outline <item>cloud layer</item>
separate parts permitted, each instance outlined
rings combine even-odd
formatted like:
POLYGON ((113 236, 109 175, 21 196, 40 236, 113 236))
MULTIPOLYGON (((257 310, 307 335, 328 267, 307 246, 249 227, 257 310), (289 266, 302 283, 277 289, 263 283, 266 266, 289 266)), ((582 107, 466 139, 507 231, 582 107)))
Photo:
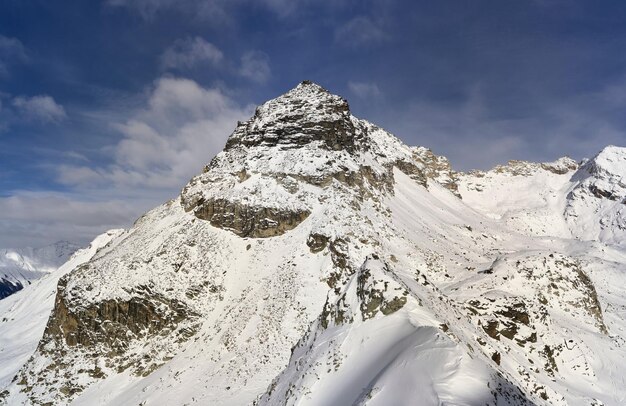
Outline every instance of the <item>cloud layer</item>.
POLYGON ((9 66, 15 64, 25 62, 28 60, 27 52, 22 42, 17 39, 0 35, 0 76, 7 76, 9 73, 9 66))
POLYGON ((0 219, 0 247, 37 247, 46 245, 54 241, 67 240, 83 244, 87 243, 97 235, 108 229, 127 226, 140 214, 150 206, 145 204, 136 205, 130 202, 117 200, 99 201, 84 200, 77 196, 46 192, 16 191, 11 197, 0 197, 0 211, 2 215, 0 219))
POLYGON ((62 165, 59 169, 59 180, 69 186, 85 189, 106 187, 132 194, 141 194, 149 190, 162 191, 172 196, 217 153, 223 148, 227 137, 233 130, 237 121, 247 118, 252 113, 252 108, 239 106, 221 90, 214 88, 206 89, 190 79, 160 78, 155 84, 146 102, 146 107, 137 112, 126 121, 114 125, 123 138, 112 147, 112 164, 103 167, 62 165))
POLYGON ((19 96, 14 98, 12 104, 21 112, 29 118, 46 122, 57 122, 66 118, 66 113, 64 108, 59 104, 49 95, 40 95, 36 96, 30 97, 19 96))
MULTIPOLYGON (((190 178, 201 171, 202 167, 223 147, 228 136, 233 130, 237 121, 248 118, 253 112, 252 106, 239 106, 223 91, 216 88, 204 88, 192 80, 167 77, 157 80, 151 88, 142 108, 130 114, 125 121, 113 125, 122 138, 105 149, 111 152, 112 162, 107 165, 97 165, 85 158, 74 160, 77 164, 61 164, 56 167, 57 180, 70 188, 71 192, 41 192, 13 191, 11 196, 0 198, 0 226, 3 231, 0 235, 0 246, 44 245, 54 240, 64 239, 85 243, 99 233, 109 228, 126 227, 142 213, 156 205, 176 196, 190 178)), ((36 111, 39 117, 53 119, 64 115, 45 99, 20 99, 20 108, 36 111)))
POLYGON ((294 12, 303 3, 309 2, 311 0, 108 0, 107 2, 110 6, 127 8, 137 12, 146 19, 152 19, 158 14, 167 10, 174 10, 182 12, 197 19, 220 23, 231 20, 230 11, 237 6, 260 6, 270 11, 279 17, 283 18, 294 12))
POLYGON ((379 44, 389 39, 389 35, 385 32, 381 26, 381 24, 376 22, 367 16, 357 16, 337 28, 335 32, 335 41, 340 44, 352 47, 356 47, 379 44))
POLYGON ((217 66, 223 61, 223 53, 219 48, 200 37, 194 37, 178 40, 165 50, 161 57, 161 65, 163 69, 187 69, 202 65, 208 65, 217 66))
POLYGON ((349 90, 357 97, 367 99, 372 98, 376 98, 381 96, 381 92, 377 84, 368 82, 357 82, 349 81, 348 86, 349 90))

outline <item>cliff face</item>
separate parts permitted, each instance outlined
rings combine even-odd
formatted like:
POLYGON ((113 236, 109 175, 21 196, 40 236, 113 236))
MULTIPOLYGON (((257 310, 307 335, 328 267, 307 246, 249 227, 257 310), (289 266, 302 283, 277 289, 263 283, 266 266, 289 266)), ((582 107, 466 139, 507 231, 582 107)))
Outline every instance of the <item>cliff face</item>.
MULTIPOLYGON (((515 163, 484 174, 455 173, 447 160, 422 147, 409 147, 384 130, 351 115, 347 101, 308 81, 259 107, 251 119, 239 124, 222 151, 184 187, 179 197, 143 215, 128 232, 117 235, 95 257, 60 279, 50 318, 35 353, 0 395, 9 404, 221 404, 225 405, 340 404, 373 405, 406 404, 422 398, 424 404, 550 405, 611 403, 626 394, 615 378, 626 363, 626 352, 610 335, 626 326, 620 309, 626 296, 619 271, 626 263, 617 245, 559 238, 548 230, 538 236, 490 209, 486 202, 506 202, 500 180, 529 181, 524 192, 568 197, 556 183, 571 178, 579 166, 565 160, 550 164, 515 163), (553 189, 540 191, 538 179, 553 189), (593 347, 602 363, 589 356, 593 347)), ((600 201, 618 202, 600 194, 600 201)))

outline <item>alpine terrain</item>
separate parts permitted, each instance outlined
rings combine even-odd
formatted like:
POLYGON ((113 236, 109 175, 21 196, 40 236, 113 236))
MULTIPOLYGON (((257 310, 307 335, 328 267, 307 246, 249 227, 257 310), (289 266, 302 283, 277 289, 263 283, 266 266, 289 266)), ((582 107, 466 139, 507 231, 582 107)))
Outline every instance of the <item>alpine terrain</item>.
POLYGON ((485 172, 453 172, 448 160, 422 147, 409 147, 381 128, 351 115, 347 101, 306 80, 285 94, 258 107, 252 119, 238 124, 222 151, 184 187, 179 196, 143 215, 128 231, 114 230, 102 235, 63 266, 0 303, 0 402, 11 405, 488 405, 626 405, 626 148, 609 146, 581 164, 565 157, 550 163, 512 162, 485 172))
POLYGON ((69 258, 79 247, 72 243, 65 241, 60 241, 51 245, 40 248, 8 249, 0 249, 0 300, 16 292, 43 276, 55 270, 61 265, 66 262, 69 258))

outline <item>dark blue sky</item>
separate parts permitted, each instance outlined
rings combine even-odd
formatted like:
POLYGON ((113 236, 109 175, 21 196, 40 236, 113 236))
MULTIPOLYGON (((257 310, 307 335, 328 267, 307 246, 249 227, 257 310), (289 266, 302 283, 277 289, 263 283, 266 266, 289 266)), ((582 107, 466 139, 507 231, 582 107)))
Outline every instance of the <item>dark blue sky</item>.
POLYGON ((0 3, 0 246, 42 245, 63 238, 83 243, 107 227, 126 226, 140 213, 174 195, 219 150, 238 119, 247 118, 257 104, 282 93, 307 78, 348 99, 355 115, 381 125, 412 145, 424 145, 450 158, 455 169, 487 168, 510 159, 552 160, 566 154, 578 159, 591 156, 608 144, 626 145, 626 1, 502 0, 429 1, 273 0, 159 0, 59 1, 7 0, 0 3))

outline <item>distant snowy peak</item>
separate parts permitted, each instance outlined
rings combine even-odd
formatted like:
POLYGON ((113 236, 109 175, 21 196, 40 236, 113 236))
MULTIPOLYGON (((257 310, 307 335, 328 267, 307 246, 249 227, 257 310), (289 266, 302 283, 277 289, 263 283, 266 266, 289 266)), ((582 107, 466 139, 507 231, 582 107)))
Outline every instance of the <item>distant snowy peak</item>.
POLYGON ((487 173, 507 174, 513 176, 530 176, 535 174, 539 171, 546 171, 561 175, 578 170, 579 165, 576 161, 568 157, 562 157, 552 162, 547 162, 539 163, 520 160, 511 160, 505 165, 498 165, 486 172, 477 170, 469 173, 470 176, 483 177, 487 173))
POLYGON ((21 289, 26 285, 46 274, 55 270, 61 265, 67 261, 70 257, 79 247, 72 243, 65 241, 59 241, 59 242, 40 248, 4 249, 0 250, 0 299, 1 299, 21 289))
POLYGON ((626 167, 626 148, 610 145, 602 150, 593 158, 585 163, 583 167, 591 173, 608 173, 608 174, 624 176, 625 175, 624 170, 626 167))
POLYGON ((491 217, 502 219, 512 228, 526 234, 592 240, 599 240, 610 245, 623 245, 626 240, 626 148, 608 146, 594 157, 579 164, 567 157, 548 163, 534 163, 522 161, 511 161, 486 172, 476 171, 459 175, 462 184, 460 189, 463 199, 470 205, 491 217))
POLYGON ((41 260, 41 261, 58 267, 67 261, 77 250, 81 248, 79 245, 66 241, 59 241, 55 243, 44 247, 33 250, 35 251, 35 256, 41 260))
POLYGON ((25 269, 32 270, 46 271, 53 270, 57 268, 69 259, 72 254, 81 247, 68 241, 61 241, 42 247, 38 248, 4 249, 0 250, 0 267, 6 267, 17 266, 25 269))
POLYGON ((614 201, 619 201, 626 204, 626 148, 614 146, 607 146, 593 158, 584 163, 574 178, 579 182, 581 186, 586 187, 595 196, 599 198, 605 198, 614 201))
POLYGON ((572 177, 566 200, 564 214, 571 228, 578 231, 574 234, 587 239, 598 239, 606 243, 622 246, 626 244, 626 148, 608 146, 590 160, 586 161, 572 177))

